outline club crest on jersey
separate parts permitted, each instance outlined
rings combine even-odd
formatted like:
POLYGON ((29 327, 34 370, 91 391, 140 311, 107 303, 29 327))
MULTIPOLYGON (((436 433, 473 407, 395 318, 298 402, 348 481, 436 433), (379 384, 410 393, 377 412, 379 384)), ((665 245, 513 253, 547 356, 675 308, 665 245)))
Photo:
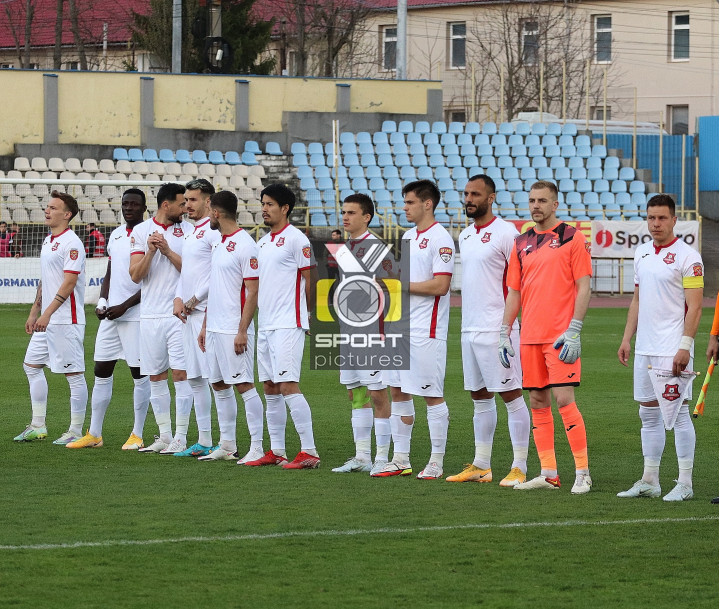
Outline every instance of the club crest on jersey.
POLYGON ((237 244, 233 241, 229 241, 226 247, 227 251, 231 252, 235 250, 235 245, 237 244))
POLYGON ((428 239, 426 238, 422 238, 424 239, 420 242, 419 247, 420 249, 424 249, 426 248, 428 244, 428 239))
POLYGON ((202 239, 204 235, 205 231, 204 229, 202 230, 196 234, 196 238, 198 239, 202 239))
POLYGON ((176 237, 182 237, 184 234, 183 230, 180 226, 176 226, 173 230, 173 235, 176 237))
POLYGON ((312 258, 311 257, 311 250, 310 246, 304 246, 302 250, 303 256, 308 259, 312 258))
POLYGON ((388 259, 384 259, 382 262, 382 267, 385 271, 389 273, 392 269, 392 262, 388 259))
POLYGON ((71 249, 69 253, 70 259, 73 260, 77 260, 79 254, 77 249, 71 249))
POLYGON ((362 258, 364 256, 365 252, 365 248, 363 247, 361 248, 359 248, 356 254, 357 259, 358 258, 362 258))
POLYGON ((678 384, 666 384, 664 392, 662 394, 663 398, 669 401, 674 401, 681 397, 679 392, 679 388, 678 384))
POLYGON ((253 270, 257 270, 258 268, 258 260, 257 258, 251 257, 249 261, 250 262, 250 266, 253 270))
POLYGON ((59 248, 59 242, 55 242, 50 250, 55 251, 59 248))
POLYGON ((558 238, 554 236, 548 245, 548 247, 555 249, 559 247, 560 245, 559 240, 558 238))
POLYGON ((481 242, 483 243, 487 243, 490 241, 491 237, 491 233, 485 232, 481 238, 481 242))
POLYGON ((703 269, 702 265, 698 263, 693 265, 693 275, 696 276, 703 276, 703 269))
POLYGON ((279 247, 283 246, 285 241, 284 237, 280 237, 276 243, 276 246, 279 247))
POLYGON ((452 256, 452 249, 447 247, 443 247, 439 249, 439 254, 442 261, 446 263, 449 262, 452 256))
POLYGON ((586 252, 590 254, 591 252, 591 246, 590 242, 587 242, 586 240, 585 245, 586 252))
POLYGON ((674 253, 668 253, 662 261, 669 265, 674 263, 676 254, 674 253))

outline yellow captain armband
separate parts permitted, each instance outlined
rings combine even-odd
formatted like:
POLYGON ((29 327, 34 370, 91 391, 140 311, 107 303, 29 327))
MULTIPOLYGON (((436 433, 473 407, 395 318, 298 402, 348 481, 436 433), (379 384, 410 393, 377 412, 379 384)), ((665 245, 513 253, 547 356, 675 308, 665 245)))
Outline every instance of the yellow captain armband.
POLYGON ((689 289, 696 288, 704 288, 704 278, 701 274, 700 276, 695 276, 683 277, 683 288, 689 289))

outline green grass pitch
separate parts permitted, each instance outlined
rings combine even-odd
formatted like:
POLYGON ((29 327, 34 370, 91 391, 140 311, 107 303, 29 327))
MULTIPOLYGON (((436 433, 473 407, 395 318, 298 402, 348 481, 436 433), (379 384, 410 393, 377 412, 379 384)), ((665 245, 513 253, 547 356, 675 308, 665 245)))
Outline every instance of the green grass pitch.
MULTIPOLYGON (((335 373, 305 371, 301 386, 313 409, 315 434, 323 465, 319 470, 294 472, 273 468, 240 468, 232 462, 210 463, 120 451, 132 425, 132 382, 123 362, 116 368, 114 396, 105 422, 105 448, 73 451, 50 444, 67 426, 69 415, 67 382, 50 373, 49 440, 17 445, 11 440, 30 420, 28 388, 21 364, 27 342, 23 327, 29 307, 2 305, 3 327, 0 458, 0 607, 356 608, 469 607, 713 607, 718 607, 718 508, 709 501, 718 494, 718 383, 714 377, 704 417, 696 420, 695 500, 671 505, 659 500, 621 500, 614 496, 641 476, 638 408, 632 399, 632 373, 617 362, 616 353, 624 326, 624 309, 591 309, 583 333, 583 382, 576 396, 587 425, 594 490, 587 496, 570 495, 574 465, 561 425, 556 422, 556 442, 562 489, 521 493, 492 484, 454 484, 410 478, 373 479, 362 474, 338 475, 329 470, 353 454, 349 404, 335 373)), ((462 386, 459 340, 459 309, 452 311, 445 392, 451 416, 445 471, 456 474, 473 456, 472 405, 462 386)), ((512 458, 504 408, 500 403, 493 459, 496 482, 507 473, 512 458)), ((416 472, 424 466, 430 451, 424 405, 417 402, 418 419, 413 438, 412 462, 416 472)), ((677 471, 673 437, 669 432, 661 473, 663 492, 671 490, 677 471)), ((704 352, 712 312, 706 309, 699 334, 696 368, 705 374, 704 352)), ((92 388, 92 356, 97 320, 89 313, 86 341, 88 387, 92 388)), ((238 433, 241 452, 247 448, 247 433, 241 406, 238 433)), ((288 453, 298 450, 297 436, 288 420, 288 453)), ((539 464, 531 441, 529 475, 538 475, 539 464)), ((156 423, 149 413, 144 439, 151 440, 156 423)), ((190 439, 197 433, 191 422, 190 439)))

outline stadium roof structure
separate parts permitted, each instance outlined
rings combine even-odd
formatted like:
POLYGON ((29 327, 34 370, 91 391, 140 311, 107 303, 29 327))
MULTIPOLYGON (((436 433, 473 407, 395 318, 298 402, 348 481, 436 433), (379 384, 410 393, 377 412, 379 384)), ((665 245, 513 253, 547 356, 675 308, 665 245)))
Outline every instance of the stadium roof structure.
MULTIPOLYGON (((147 13, 149 6, 149 0, 78 0, 76 4, 78 8, 80 33, 85 44, 90 45, 99 45, 103 43, 105 24, 107 28, 107 44, 112 45, 125 44, 131 38, 132 12, 147 13)), ((25 14, 26 3, 21 0, 10 0, 3 3, 0 25, 0 49, 14 49, 25 45, 25 14)), ((51 47, 55 45, 55 25, 57 10, 57 0, 35 0, 33 4, 34 12, 31 22, 30 46, 34 48, 51 47)), ((72 32, 69 12, 69 8, 66 3, 62 26, 62 46, 74 46, 75 42, 72 32)))

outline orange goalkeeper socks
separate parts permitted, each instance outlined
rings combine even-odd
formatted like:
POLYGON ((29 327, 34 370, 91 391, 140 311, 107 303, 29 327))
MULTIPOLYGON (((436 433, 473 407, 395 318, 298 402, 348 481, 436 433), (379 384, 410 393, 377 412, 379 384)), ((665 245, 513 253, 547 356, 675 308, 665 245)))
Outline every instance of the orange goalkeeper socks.
POLYGON ((554 446, 554 428, 553 417, 551 407, 544 408, 532 408, 532 428, 534 441, 537 449, 543 475, 553 477, 557 475, 557 467, 554 446))
POLYGON ((576 470, 588 471, 587 439, 585 426, 583 418, 575 402, 573 402, 559 409, 562 418, 569 444, 575 460, 576 470))

